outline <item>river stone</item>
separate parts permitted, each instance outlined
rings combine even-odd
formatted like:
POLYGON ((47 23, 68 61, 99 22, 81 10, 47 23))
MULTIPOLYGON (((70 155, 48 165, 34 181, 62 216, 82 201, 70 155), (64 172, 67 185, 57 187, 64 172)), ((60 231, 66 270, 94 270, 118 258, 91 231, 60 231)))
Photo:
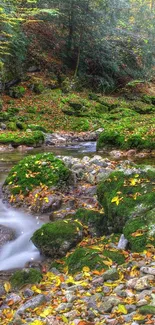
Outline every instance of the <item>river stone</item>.
POLYGON ((119 279, 119 273, 116 268, 112 268, 114 269, 110 269, 105 272, 102 277, 103 277, 104 282, 105 281, 109 280, 114 281, 119 279))
POLYGON ((119 240, 117 248, 120 249, 125 250, 128 244, 128 240, 125 238, 124 234, 122 234, 119 240))
POLYGON ((72 309, 73 305, 72 303, 61 303, 55 310, 58 312, 63 313, 65 310, 66 312, 72 309))
POLYGON ((44 295, 42 294, 40 294, 36 296, 31 299, 25 303, 18 309, 17 310, 16 314, 17 314, 21 315, 25 313, 25 312, 28 308, 33 309, 34 309, 39 306, 45 303, 46 301, 46 299, 44 295))
POLYGON ((155 277, 155 268, 151 267, 142 267, 141 266, 140 271, 147 274, 154 275, 155 277))
POLYGON ((0 297, 6 294, 3 284, 0 284, 0 297))
POLYGON ((152 281, 154 280, 154 276, 152 275, 148 275, 140 278, 135 278, 131 279, 126 283, 127 287, 135 289, 138 291, 140 291, 151 288, 151 283, 148 281, 152 281))
POLYGON ((11 229, 11 228, 1 225, 0 226, 0 247, 1 247, 8 242, 14 239, 15 239, 15 235, 14 230, 11 229))

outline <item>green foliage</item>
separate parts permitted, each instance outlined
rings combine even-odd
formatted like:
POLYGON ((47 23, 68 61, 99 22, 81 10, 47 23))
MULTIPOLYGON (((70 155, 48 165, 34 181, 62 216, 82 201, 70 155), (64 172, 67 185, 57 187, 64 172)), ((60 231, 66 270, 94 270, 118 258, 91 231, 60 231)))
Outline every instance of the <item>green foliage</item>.
POLYGON ((21 270, 17 271, 11 276, 10 281, 13 288, 19 288, 23 286, 23 285, 30 284, 34 284, 39 283, 42 279, 42 275, 38 270, 31 268, 30 269, 22 271, 21 270))
POLYGON ((12 168, 8 176, 5 181, 5 185, 9 185, 10 190, 13 195, 17 194, 21 191, 25 196, 27 193, 41 184, 43 184, 49 187, 55 186, 62 187, 70 183, 71 181, 71 173, 61 160, 57 158, 51 153, 46 153, 44 154, 38 154, 35 156, 29 156, 20 161, 17 165, 12 168))
POLYGON ((25 88, 21 86, 17 86, 9 89, 9 93, 10 97, 16 98, 20 98, 24 96, 25 92, 25 88))

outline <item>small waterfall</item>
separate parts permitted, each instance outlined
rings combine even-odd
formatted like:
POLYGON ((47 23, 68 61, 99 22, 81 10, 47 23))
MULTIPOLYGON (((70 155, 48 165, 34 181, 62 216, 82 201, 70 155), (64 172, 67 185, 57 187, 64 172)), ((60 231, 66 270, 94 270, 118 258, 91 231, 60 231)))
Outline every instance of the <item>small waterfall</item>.
POLYGON ((0 253, 0 270, 7 270, 15 268, 23 268, 26 262, 36 260, 40 260, 40 255, 38 250, 33 244, 30 239, 35 230, 40 227, 42 223, 38 219, 20 211, 16 211, 16 209, 8 208, 3 204, 2 200, 0 200, 0 224, 13 229, 16 235, 16 239, 7 243, 1 248, 0 253))

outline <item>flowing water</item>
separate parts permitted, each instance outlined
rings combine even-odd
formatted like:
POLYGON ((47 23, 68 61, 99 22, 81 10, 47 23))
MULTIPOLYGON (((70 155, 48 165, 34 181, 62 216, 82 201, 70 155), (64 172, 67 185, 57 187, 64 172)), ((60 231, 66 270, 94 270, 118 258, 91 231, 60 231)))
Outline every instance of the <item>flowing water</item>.
MULTIPOLYGON (((40 227, 43 222, 38 216, 33 216, 23 212, 16 209, 12 209, 4 204, 0 198, 0 224, 15 230, 16 239, 6 244, 1 248, 0 253, 0 270, 7 270, 15 268, 20 268, 24 267, 25 263, 29 261, 37 260, 41 259, 40 255, 37 249, 35 248, 30 239, 35 230, 40 227)), ((38 152, 47 152, 51 151, 57 155, 66 155, 70 156, 81 157, 85 155, 93 156, 96 151, 96 142, 87 142, 85 143, 79 143, 76 145, 70 145, 66 147, 54 147, 52 148, 48 147, 45 149, 41 148, 21 153, 16 150, 12 152, 0 153, 0 185, 2 185, 8 173, 12 166, 16 164, 22 158, 27 155, 34 154, 38 152)), ((108 157, 108 153, 104 153, 103 157, 108 157)), ((148 164, 153 164, 153 161, 148 161, 148 164)), ((147 164, 147 161, 144 162, 147 164)))
POLYGON ((3 204, 2 200, 0 200, 0 224, 13 229, 15 231, 15 235, 16 239, 6 244, 1 248, 0 255, 0 270, 7 270, 11 268, 16 268, 24 266, 26 262, 40 259, 40 255, 38 251, 31 241, 30 239, 33 233, 37 228, 41 226, 41 222, 39 221, 38 217, 34 218, 31 216, 15 209, 9 208, 3 204))
MULTIPOLYGON (((14 230, 15 232, 16 239, 5 244, 0 250, 0 271, 24 267, 25 263, 31 261, 40 260, 41 257, 39 252, 33 244, 30 239, 35 230, 41 226, 42 222, 38 216, 33 216, 18 210, 9 207, 2 202, 2 199, 0 199, 0 224, 10 228, 14 230)), ((2 185, 6 177, 8 172, 11 168, 15 164, 26 155, 32 154, 43 151, 43 149, 34 149, 34 150, 22 153, 17 151, 2 153, 0 153, 0 186, 2 185)), ((84 154, 90 154, 95 152, 96 148, 96 142, 88 142, 75 145, 71 145, 66 148, 64 147, 52 148, 48 148, 44 151, 51 151, 58 155, 70 155, 77 156, 77 151, 79 156, 84 154)))

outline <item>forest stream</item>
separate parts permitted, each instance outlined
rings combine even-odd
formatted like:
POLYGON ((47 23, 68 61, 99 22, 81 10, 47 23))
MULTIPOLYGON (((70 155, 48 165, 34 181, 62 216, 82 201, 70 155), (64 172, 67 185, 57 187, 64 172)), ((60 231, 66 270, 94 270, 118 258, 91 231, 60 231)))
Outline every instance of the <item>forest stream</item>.
MULTIPOLYGON (((2 199, 0 199, 0 224, 7 227, 12 228, 15 232, 15 239, 7 243, 1 248, 0 257, 0 271, 8 270, 16 268, 20 268, 24 267, 25 263, 29 261, 37 260, 37 261, 41 259, 40 253, 38 251, 32 243, 30 239, 35 230, 40 227, 43 222, 44 222, 43 217, 35 215, 35 216, 26 213, 21 210, 15 209, 3 203, 2 199)), ((71 145, 67 147, 52 147, 44 149, 44 151, 52 151, 56 155, 80 157, 87 156, 93 157, 96 151, 96 142, 85 142, 83 143, 79 143, 75 145, 71 145)), ((16 150, 13 151, 0 153, 0 181, 2 185, 8 173, 12 166, 13 166, 26 155, 29 155, 34 153, 43 152, 43 148, 39 149, 30 150, 25 152, 20 152, 16 150)), ((143 163, 148 164, 153 164, 153 161, 148 159, 143 163)), ((103 157, 107 156, 106 152, 103 157)), ((141 163, 143 162, 141 159, 141 163)))
MULTIPOLYGON (((39 216, 33 216, 31 215, 10 207, 3 203, 1 198, 0 201, 0 224, 4 226, 8 227, 14 230, 15 232, 16 239, 6 244, 1 248, 0 257, 0 271, 24 267, 25 263, 29 261, 37 260, 41 260, 40 254, 36 248, 32 243, 30 239, 35 230, 40 227, 43 222, 39 216)), ((20 160, 26 155, 41 152, 44 150, 42 149, 36 149, 22 153, 17 151, 13 151, 0 153, 0 185, 2 185, 4 181, 7 176, 9 170, 20 160)), ((53 147, 52 150, 48 148, 49 149, 45 151, 51 151, 58 155, 67 155, 80 156, 86 154, 91 155, 95 152, 96 148, 96 142, 86 142, 88 143, 83 143, 66 147, 53 147)))

